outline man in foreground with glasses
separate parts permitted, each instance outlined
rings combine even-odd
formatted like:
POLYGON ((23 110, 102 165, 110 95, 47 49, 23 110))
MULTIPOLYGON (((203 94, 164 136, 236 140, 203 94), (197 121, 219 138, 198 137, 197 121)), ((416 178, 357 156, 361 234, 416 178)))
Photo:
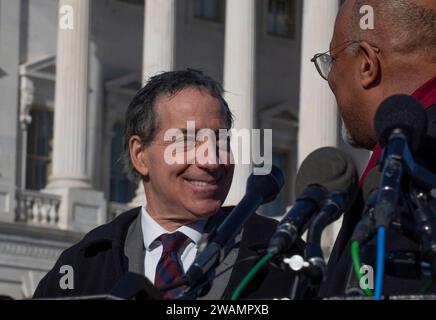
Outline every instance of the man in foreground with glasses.
MULTIPOLYGON (((343 121, 345 137, 348 143, 355 147, 374 151, 361 180, 361 184, 370 170, 376 165, 382 150, 376 143, 373 124, 376 111, 381 102, 389 96, 400 93, 414 95, 427 109, 427 114, 430 121, 428 134, 436 136, 436 60, 436 0, 346 0, 338 13, 329 51, 315 55, 312 59, 320 76, 326 80, 335 95, 343 121), (365 5, 371 5, 374 10, 375 29, 361 30, 360 25, 361 14, 359 9, 365 5)), ((323 296, 343 295, 356 289, 352 272, 349 240, 356 223, 360 218, 361 212, 353 212, 346 216, 329 261, 326 281, 320 292, 323 296)), ((385 294, 409 294, 418 293, 426 279, 403 279, 386 274, 385 281, 385 294)), ((387 245, 391 250, 412 249, 419 251, 417 245, 401 234, 392 232, 387 245)), ((428 158, 436 146, 425 147, 419 152, 428 158)))

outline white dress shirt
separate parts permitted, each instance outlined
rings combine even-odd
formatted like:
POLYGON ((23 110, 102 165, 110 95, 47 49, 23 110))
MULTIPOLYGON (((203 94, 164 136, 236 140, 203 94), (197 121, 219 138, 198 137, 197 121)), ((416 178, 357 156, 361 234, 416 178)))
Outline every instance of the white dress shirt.
MULTIPOLYGON (((141 224, 143 236, 145 251, 144 269, 145 275, 152 283, 154 283, 156 270, 157 265, 161 257, 163 249, 162 242, 157 240, 156 239, 163 234, 167 233, 171 233, 159 225, 148 213, 143 205, 141 215, 141 224)), ((179 231, 186 235, 190 240, 189 244, 188 244, 180 255, 180 259, 185 273, 194 261, 198 251, 198 244, 201 238, 204 228, 206 224, 206 220, 200 220, 192 224, 183 226, 182 226, 173 232, 179 231)))

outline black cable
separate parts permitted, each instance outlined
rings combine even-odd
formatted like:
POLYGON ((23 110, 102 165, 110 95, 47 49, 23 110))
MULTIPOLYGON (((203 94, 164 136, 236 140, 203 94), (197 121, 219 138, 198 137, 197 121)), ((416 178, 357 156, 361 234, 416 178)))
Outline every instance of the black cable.
MULTIPOLYGON (((201 291, 200 290, 211 282, 215 280, 222 275, 227 272, 231 269, 240 264, 251 260, 257 259, 260 257, 257 255, 255 256, 253 256, 245 258, 228 267, 219 273, 215 275, 210 279, 205 280, 204 282, 196 287, 195 286, 195 292, 201 291)), ((177 299, 185 298, 186 300, 186 296, 185 295, 190 293, 194 291, 194 290, 192 290, 182 294, 182 295, 176 298, 177 299)))

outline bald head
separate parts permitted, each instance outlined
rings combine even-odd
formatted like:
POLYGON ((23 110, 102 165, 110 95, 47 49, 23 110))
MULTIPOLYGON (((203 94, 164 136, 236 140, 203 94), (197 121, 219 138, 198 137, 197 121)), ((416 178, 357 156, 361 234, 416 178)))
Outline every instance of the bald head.
POLYGON ((372 149, 376 143, 373 125, 375 112, 382 101, 393 94, 411 94, 436 74, 436 0, 345 0, 337 16, 334 32, 330 47, 330 53, 334 59, 331 65, 328 82, 336 98, 341 115, 347 130, 347 136, 353 138, 348 140, 356 146, 372 149), (361 28, 361 21, 370 18, 368 11, 360 12, 363 6, 371 6, 373 10, 374 28, 365 30, 361 28))
POLYGON ((398 53, 402 55, 418 55, 431 62, 436 63, 436 0, 346 0, 341 8, 336 24, 337 32, 341 33, 346 40, 365 40, 373 44, 393 53, 398 53), (360 27, 360 21, 363 16, 360 12, 360 8, 365 5, 370 5, 374 10, 374 29, 362 30, 360 27))

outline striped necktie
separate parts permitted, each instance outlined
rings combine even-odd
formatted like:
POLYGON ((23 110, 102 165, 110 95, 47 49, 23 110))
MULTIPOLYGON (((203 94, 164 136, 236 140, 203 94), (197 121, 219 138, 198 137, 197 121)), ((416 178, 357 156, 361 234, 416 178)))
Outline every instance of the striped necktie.
MULTIPOLYGON (((163 249, 161 257, 157 265, 156 270, 155 281, 154 283, 157 288, 172 284, 181 279, 184 275, 184 271, 180 260, 180 256, 187 243, 188 237, 179 231, 178 231, 170 234, 167 233, 162 235, 158 238, 162 243, 163 249)), ((186 287, 182 286, 163 292, 164 298, 171 299, 181 294, 186 287)))

